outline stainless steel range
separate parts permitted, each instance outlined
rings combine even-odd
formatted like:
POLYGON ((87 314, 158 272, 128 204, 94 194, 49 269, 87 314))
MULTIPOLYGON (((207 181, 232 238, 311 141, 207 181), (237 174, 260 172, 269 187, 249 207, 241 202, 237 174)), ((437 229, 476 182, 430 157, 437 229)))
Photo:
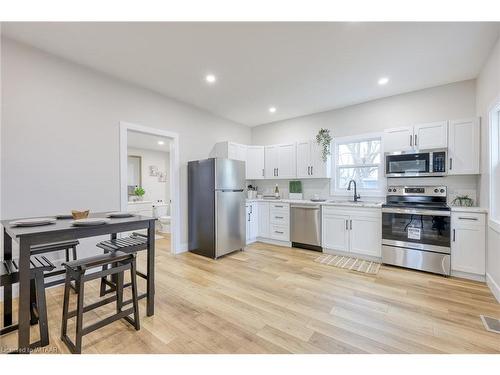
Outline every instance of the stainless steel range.
POLYGON ((446 275, 450 275, 451 254, 450 241, 450 209, 447 205, 447 186, 388 186, 387 203, 382 206, 382 259, 383 263, 446 275))

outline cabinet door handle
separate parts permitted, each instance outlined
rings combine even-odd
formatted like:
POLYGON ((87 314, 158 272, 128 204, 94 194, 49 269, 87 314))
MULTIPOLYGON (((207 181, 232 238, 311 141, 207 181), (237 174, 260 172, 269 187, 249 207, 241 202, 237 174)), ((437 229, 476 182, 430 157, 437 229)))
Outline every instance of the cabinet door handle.
POLYGON ((279 175, 279 168, 276 168, 277 174, 278 177, 279 175))
POLYGON ((352 230, 352 220, 350 220, 350 230, 352 230))
POLYGON ((478 221, 478 218, 472 217, 460 217, 457 219, 461 220, 465 220, 478 221))
POLYGON ((281 205, 274 205, 275 208, 283 208, 283 206, 281 205))
POLYGON ((452 162, 453 160, 451 157, 449 160, 450 163, 449 170, 452 170, 452 164, 453 166, 452 162))
POLYGON ((249 206, 250 210, 250 213, 253 213, 253 206, 251 205, 249 206))
POLYGON ((455 229, 453 229, 453 242, 455 242, 456 236, 455 229))
POLYGON ((410 135, 410 146, 414 146, 413 145, 412 141, 413 137, 414 136, 410 135))
POLYGON ((310 175, 310 166, 308 166, 308 170, 307 174, 310 175))
POLYGON ((248 222, 250 222, 251 221, 250 216, 250 212, 248 215, 248 222))
POLYGON ((348 221, 346 218, 345 222, 346 226, 346 230, 350 230, 348 228, 348 221))
POLYGON ((264 173, 265 171, 266 170, 262 169, 262 175, 264 178, 265 174, 264 173))
POLYGON ((285 217, 279 216, 275 216, 275 219, 282 219, 285 217))
POLYGON ((417 136, 415 133, 414 138, 414 145, 417 146, 417 136))
POLYGON ((275 231, 275 233, 282 234, 285 232, 279 231, 275 231))
POLYGON ((313 166, 311 166, 311 177, 313 174, 313 166))

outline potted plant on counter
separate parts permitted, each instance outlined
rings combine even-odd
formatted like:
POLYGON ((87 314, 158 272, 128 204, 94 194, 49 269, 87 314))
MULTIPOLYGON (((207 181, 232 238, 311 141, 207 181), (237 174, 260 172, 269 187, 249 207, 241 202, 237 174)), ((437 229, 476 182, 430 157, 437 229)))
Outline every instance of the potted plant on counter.
POLYGON ((145 191, 142 187, 138 186, 134 189, 134 194, 137 198, 138 201, 140 201, 142 200, 144 195, 145 195, 145 191))

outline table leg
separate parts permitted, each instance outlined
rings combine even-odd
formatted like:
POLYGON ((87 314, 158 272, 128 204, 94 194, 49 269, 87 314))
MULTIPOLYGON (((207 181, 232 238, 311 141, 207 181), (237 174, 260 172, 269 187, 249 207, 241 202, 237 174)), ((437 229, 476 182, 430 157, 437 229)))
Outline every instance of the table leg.
POLYGON ((151 316, 154 315, 154 305, 155 283, 155 275, 154 271, 155 261, 155 220, 150 220, 147 234, 148 236, 147 262, 147 316, 151 316))
MULTIPOLYGON (((7 327, 12 325, 12 285, 8 285, 4 287, 4 300, 3 323, 3 327, 7 327)), ((4 228, 3 241, 3 260, 12 260, 12 239, 9 235, 4 228)))
POLYGON ((30 243, 21 237, 19 243, 19 301, 18 322, 19 326, 18 337, 18 346, 20 353, 29 353, 30 337, 30 243))

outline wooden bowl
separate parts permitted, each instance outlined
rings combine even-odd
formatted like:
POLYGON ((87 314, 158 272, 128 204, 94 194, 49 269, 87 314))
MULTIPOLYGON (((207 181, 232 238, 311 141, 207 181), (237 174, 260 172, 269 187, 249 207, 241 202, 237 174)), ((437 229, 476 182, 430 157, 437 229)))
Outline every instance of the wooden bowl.
POLYGON ((89 210, 84 211, 80 211, 72 210, 71 212, 74 220, 83 219, 87 218, 89 215, 89 210))

